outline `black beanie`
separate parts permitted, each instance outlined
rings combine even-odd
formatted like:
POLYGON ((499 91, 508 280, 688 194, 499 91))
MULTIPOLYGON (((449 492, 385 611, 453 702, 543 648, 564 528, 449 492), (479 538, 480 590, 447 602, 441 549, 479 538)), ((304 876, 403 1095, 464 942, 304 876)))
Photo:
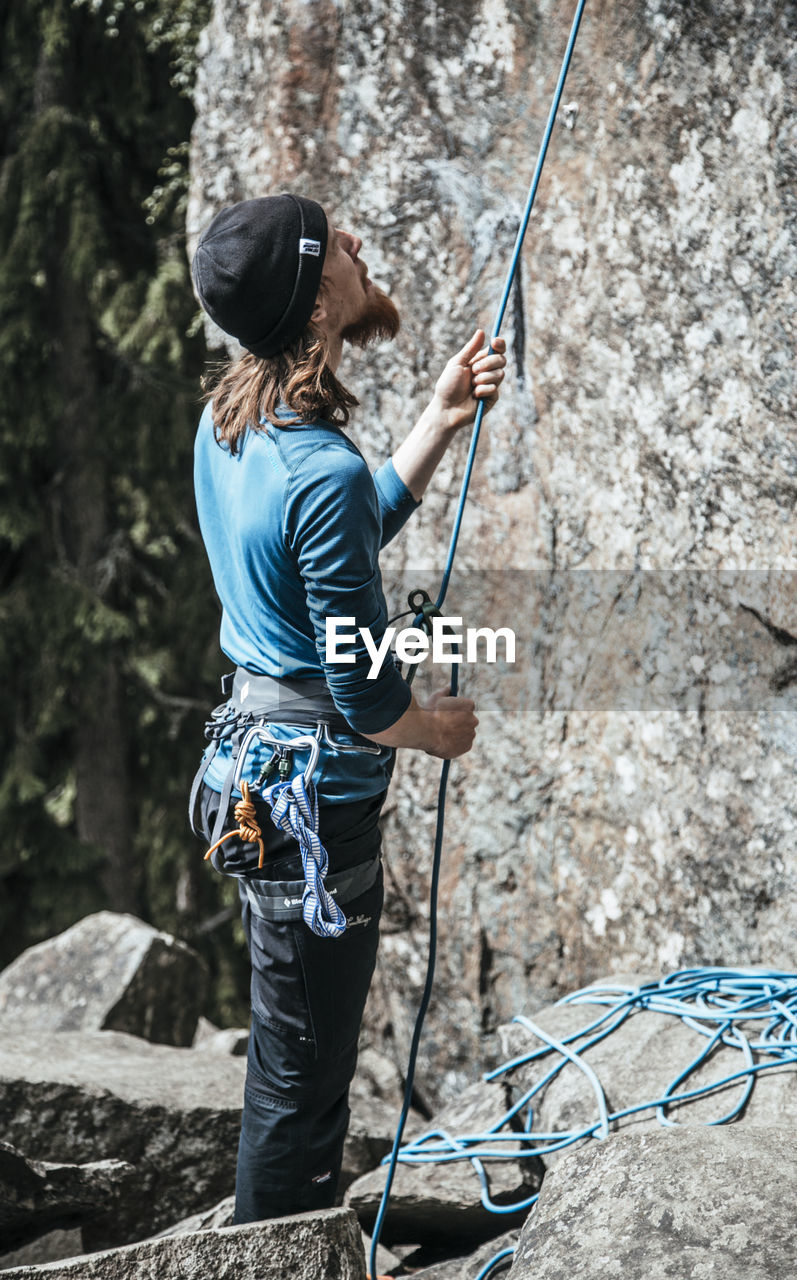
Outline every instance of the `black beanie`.
POLYGON ((328 230, 326 216, 321 206, 312 200, 288 193, 242 201, 219 212, 200 238, 191 268, 199 300, 215 324, 258 357, 272 357, 284 349, 307 326, 318 292, 326 250, 328 230))

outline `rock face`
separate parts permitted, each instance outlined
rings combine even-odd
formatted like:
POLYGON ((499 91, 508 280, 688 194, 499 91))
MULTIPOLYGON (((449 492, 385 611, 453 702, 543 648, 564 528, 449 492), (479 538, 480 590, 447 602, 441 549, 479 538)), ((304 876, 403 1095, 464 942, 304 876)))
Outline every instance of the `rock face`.
POLYGON ((84 1245, 91 1250, 146 1237, 189 1214, 211 1206, 233 1190, 245 1066, 242 1060, 156 1045, 117 1032, 39 1033, 0 1036, 0 1115, 5 1138, 35 1160, 77 1163, 119 1159, 136 1167, 120 1204, 109 1214, 101 1214, 84 1229, 84 1245))
POLYGON ((797 1165, 792 1131, 734 1127, 626 1135, 585 1147, 568 1155, 546 1179, 538 1205, 525 1225, 508 1280, 559 1280, 566 1274, 590 1280, 646 1280, 650 1277, 721 1277, 725 1280, 787 1280, 794 1275, 797 1239, 793 1218, 781 1210, 797 1195, 797 1165))
MULTIPOLYGON (((452 769, 441 893, 440 993, 421 1052, 420 1087, 432 1101, 453 1096, 485 1030, 583 984, 604 968, 669 968, 685 963, 797 963, 794 761, 797 756, 793 568, 797 469, 793 446, 795 222, 797 56, 789 28, 791 9, 776 0, 720 0, 711 6, 666 0, 610 0, 585 16, 505 326, 512 364, 501 402, 485 425, 446 609, 470 625, 515 628, 517 661, 463 666, 462 689, 476 699, 480 728, 475 749, 452 769)), ((491 324, 565 42, 570 13, 549 0, 419 4, 412 0, 217 1, 201 49, 188 221, 191 242, 218 207, 237 199, 292 188, 318 197, 335 222, 363 234, 370 275, 392 292, 404 314, 403 332, 393 346, 347 360, 339 373, 362 399, 351 433, 374 466, 396 445, 426 402, 437 371, 479 323, 491 324)), ((437 779, 426 758, 405 752, 396 770, 386 824, 389 899, 381 962, 369 1015, 373 1035, 392 1037, 396 1061, 403 1063, 421 983, 437 779)), ((436 594, 466 450, 464 438, 450 449, 420 510, 383 558, 391 613, 416 585, 436 594)), ((418 696, 442 682, 421 667, 418 696)))
POLYGON ((14 1268, 4 1273, 11 1280, 103 1280, 128 1280, 134 1274, 138 1280, 185 1280, 186 1276, 214 1277, 223 1280, 321 1280, 366 1280, 362 1243, 354 1214, 340 1208, 322 1212, 226 1229, 209 1230, 138 1243, 122 1249, 101 1252, 39 1267, 14 1268))
POLYGON ((39 1031, 116 1030, 164 1044, 187 1046, 192 1044, 208 978, 202 958, 185 944, 129 915, 101 912, 84 918, 64 933, 28 949, 0 974, 0 1019, 18 1031, 27 1028, 39 1031))

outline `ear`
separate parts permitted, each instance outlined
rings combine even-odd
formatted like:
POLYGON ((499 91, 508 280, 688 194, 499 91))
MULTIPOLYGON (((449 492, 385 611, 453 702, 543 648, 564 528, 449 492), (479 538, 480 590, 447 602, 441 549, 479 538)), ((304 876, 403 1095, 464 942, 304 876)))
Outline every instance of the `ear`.
POLYGON ((319 288, 313 309, 310 319, 311 323, 318 325, 328 319, 328 311, 326 303, 326 291, 322 283, 319 288))

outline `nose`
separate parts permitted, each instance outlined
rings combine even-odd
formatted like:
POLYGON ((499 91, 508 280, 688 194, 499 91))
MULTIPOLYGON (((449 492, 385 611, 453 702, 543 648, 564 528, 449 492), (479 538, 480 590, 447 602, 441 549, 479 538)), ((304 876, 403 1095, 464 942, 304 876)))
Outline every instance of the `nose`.
POLYGON ((346 232, 347 250, 353 261, 357 260, 359 252, 362 246, 362 240, 358 237, 346 232))

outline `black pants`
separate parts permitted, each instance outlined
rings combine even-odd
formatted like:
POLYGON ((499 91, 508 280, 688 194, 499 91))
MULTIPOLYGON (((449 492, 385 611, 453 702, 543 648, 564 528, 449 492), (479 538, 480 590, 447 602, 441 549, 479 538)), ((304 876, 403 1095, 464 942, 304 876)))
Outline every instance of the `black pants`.
MULTIPOLYGON (((335 1201, 349 1116, 348 1089, 356 1067, 358 1034, 377 954, 383 894, 382 872, 369 890, 341 905, 349 923, 340 938, 318 938, 302 921, 268 922, 252 911, 243 881, 246 876, 277 880, 302 879, 302 864, 296 840, 273 826, 266 802, 254 802, 266 847, 264 867, 257 870, 258 849, 234 837, 220 847, 223 862, 213 859, 220 870, 239 876, 243 923, 251 955, 251 1025, 236 1184, 235 1224, 330 1207, 335 1201)), ((379 820, 384 794, 361 801, 320 807, 319 834, 328 852, 330 874, 367 861, 381 850, 379 820)), ((220 795, 204 786, 201 799, 202 825, 209 839, 218 808, 220 795)), ((231 812, 226 831, 238 826, 231 812)))

